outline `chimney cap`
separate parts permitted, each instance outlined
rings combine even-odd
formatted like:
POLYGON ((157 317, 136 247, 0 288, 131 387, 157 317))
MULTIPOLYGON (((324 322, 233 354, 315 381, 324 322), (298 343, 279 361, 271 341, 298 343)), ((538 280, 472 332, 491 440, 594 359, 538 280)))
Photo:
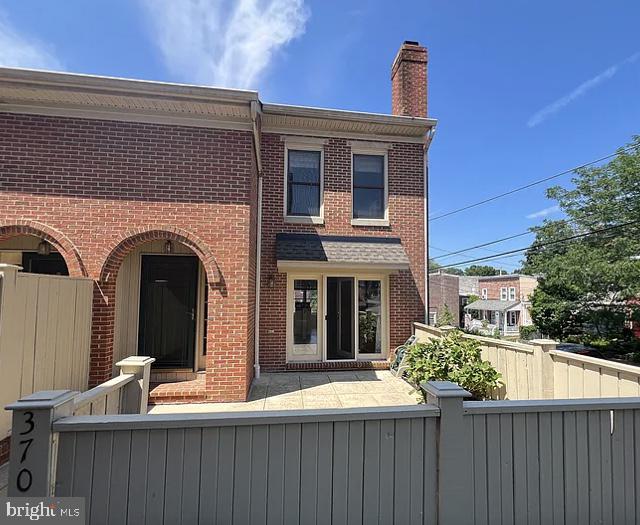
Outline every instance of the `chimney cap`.
POLYGON ((420 45, 418 41, 408 40, 406 40, 402 43, 405 45, 409 45, 418 46, 420 45))

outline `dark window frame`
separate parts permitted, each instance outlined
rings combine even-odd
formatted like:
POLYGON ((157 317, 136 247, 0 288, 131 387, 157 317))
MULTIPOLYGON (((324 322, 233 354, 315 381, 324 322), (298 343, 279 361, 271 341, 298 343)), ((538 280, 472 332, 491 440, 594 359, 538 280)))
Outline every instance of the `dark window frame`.
POLYGON ((285 180, 286 188, 285 211, 285 217, 313 217, 322 217, 323 193, 323 153, 322 149, 306 149, 298 147, 286 148, 286 165, 285 180), (292 179, 293 175, 290 169, 291 164, 290 159, 291 152, 302 153, 313 153, 317 155, 318 161, 318 179, 317 183, 313 182, 294 182, 292 179), (301 214, 292 212, 293 194, 292 188, 295 186, 318 187, 318 214, 301 214))
POLYGON ((384 221, 388 219, 388 181, 387 154, 379 152, 356 152, 352 152, 352 187, 351 191, 352 195, 351 216, 352 220, 359 221, 384 221), (356 184, 356 157, 380 157, 382 161, 382 185, 374 184, 356 184), (356 193, 358 189, 369 190, 377 190, 381 191, 382 212, 380 217, 368 217, 358 216, 356 210, 356 193))

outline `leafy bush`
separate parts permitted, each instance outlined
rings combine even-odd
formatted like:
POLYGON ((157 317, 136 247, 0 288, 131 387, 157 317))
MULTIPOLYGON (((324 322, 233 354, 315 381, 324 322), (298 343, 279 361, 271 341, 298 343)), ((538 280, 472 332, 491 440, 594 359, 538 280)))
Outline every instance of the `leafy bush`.
POLYGON ((445 304, 442 311, 438 317, 438 319, 436 323, 436 327, 447 326, 454 326, 454 317, 452 313, 447 304, 445 304))
POLYGON ((472 339, 464 339, 460 331, 453 331, 443 337, 426 343, 415 343, 407 348, 407 359, 409 367, 408 377, 411 382, 417 385, 427 381, 434 380, 451 381, 472 393, 475 398, 480 399, 490 398, 493 390, 501 385, 500 375, 490 363, 481 359, 480 343, 472 339))
POLYGON ((527 341, 533 339, 536 335, 538 331, 535 325, 524 325, 520 326, 519 330, 520 340, 527 341))

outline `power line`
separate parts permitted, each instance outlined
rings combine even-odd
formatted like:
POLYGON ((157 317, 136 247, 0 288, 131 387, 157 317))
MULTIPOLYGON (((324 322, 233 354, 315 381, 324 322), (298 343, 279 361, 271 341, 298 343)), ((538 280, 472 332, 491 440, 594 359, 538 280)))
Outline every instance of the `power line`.
POLYGON ((636 220, 595 230, 543 243, 536 245, 503 252, 496 255, 473 259, 448 265, 441 266, 442 269, 478 262, 494 259, 502 256, 513 255, 532 249, 536 250, 544 247, 561 243, 605 232, 634 224, 640 223, 640 220, 636 220))
POLYGON ((535 233, 536 232, 530 231, 525 232, 509 236, 499 239, 481 244, 473 246, 469 248, 463 249, 457 251, 451 252, 445 255, 436 256, 433 260, 438 259, 446 258, 450 256, 455 255, 466 252, 476 249, 495 244, 516 238, 535 233))
POLYGON ((639 147, 638 145, 632 145, 621 149, 613 153, 561 172, 554 175, 537 180, 520 187, 508 191, 485 199, 445 213, 429 218, 429 221, 433 221, 456 214, 481 205, 494 201, 498 199, 518 192, 532 187, 573 172, 616 156, 620 154, 639 147))

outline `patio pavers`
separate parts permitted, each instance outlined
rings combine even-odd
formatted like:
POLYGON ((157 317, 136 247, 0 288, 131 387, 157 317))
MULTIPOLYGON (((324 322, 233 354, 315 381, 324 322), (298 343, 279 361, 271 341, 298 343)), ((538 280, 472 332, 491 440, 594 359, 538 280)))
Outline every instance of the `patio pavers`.
POLYGON ((419 403, 418 393, 405 381, 394 377, 389 371, 368 370, 364 371, 289 373, 266 373, 254 381, 248 401, 244 403, 205 403, 156 405, 149 408, 151 414, 189 412, 194 413, 269 410, 291 410, 296 409, 341 408, 412 405, 419 403))

